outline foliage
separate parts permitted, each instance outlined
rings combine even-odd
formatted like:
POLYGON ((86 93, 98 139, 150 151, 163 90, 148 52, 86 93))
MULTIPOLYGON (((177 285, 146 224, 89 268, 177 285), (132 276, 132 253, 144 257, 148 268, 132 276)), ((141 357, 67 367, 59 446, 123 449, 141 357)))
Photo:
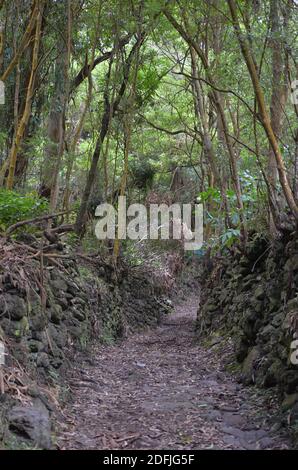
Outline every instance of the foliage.
POLYGON ((220 240, 224 248, 225 247, 229 247, 233 245, 234 243, 235 242, 239 240, 240 234, 240 230, 238 229, 228 229, 220 236, 220 240))
POLYGON ((48 207, 48 203, 44 198, 39 198, 36 194, 32 193, 33 194, 22 195, 14 191, 9 191, 1 188, 0 193, 0 227, 4 230, 9 226, 19 221, 25 220, 31 218, 33 218, 41 214, 46 212, 48 207))
MULTIPOLYGON (((86 206, 93 209, 94 194, 100 194, 100 199, 113 200, 118 193, 126 170, 127 195, 141 203, 147 200, 149 192, 168 193, 178 168, 184 184, 173 196, 180 203, 198 201, 204 203, 206 232, 211 243, 228 246, 239 237, 243 218, 247 226, 268 227, 269 199, 267 186, 269 145, 268 136, 255 112, 256 93, 233 26, 228 1, 211 2, 194 0, 106 1, 88 0, 84 2, 48 2, 41 40, 39 63, 32 100, 31 114, 18 157, 15 187, 27 192, 43 187, 44 183, 57 184, 57 203, 57 209, 80 207, 93 156, 102 130, 106 104, 119 99, 117 111, 110 108, 108 131, 100 146, 100 157, 94 175, 94 184, 86 206), (59 143, 51 141, 49 128, 60 121, 65 132, 62 153, 52 167, 58 171, 56 183, 51 182, 52 170, 44 174, 44 170, 53 159, 48 147, 54 146, 53 154, 58 155, 59 143), (68 41, 67 33, 71 34, 65 74, 61 72, 62 49, 68 41), (76 77, 92 62, 93 53, 96 63, 91 73, 75 86, 76 77), (127 124, 129 120, 131 129, 128 153, 128 170, 124 164, 127 124), (193 59, 188 37, 201 47, 206 60, 195 51, 193 59), (132 54, 140 31, 145 37, 137 56, 132 54), (206 131, 209 135, 213 158, 212 163, 204 144, 206 131), (232 154, 235 158, 234 169, 227 143, 227 136, 231 139, 232 154), (217 104, 222 103, 227 135, 222 125, 222 115, 217 104), (64 104, 61 98, 62 89, 70 91, 64 104), (64 202, 67 182, 69 186, 69 205, 64 202), (81 129, 74 143, 75 132, 82 117, 81 129), (71 22, 67 17, 68 5, 71 10, 71 22), (70 81, 63 86, 59 82, 65 78, 70 81), (215 100, 214 90, 220 94, 215 100)), ((278 142, 291 188, 294 192, 297 164, 297 111, 290 99, 290 81, 297 79, 296 57, 297 53, 297 9, 292 2, 247 2, 236 0, 236 5, 243 37, 249 44, 256 64, 267 110, 274 113, 274 100, 282 104, 278 142), (287 70, 285 98, 274 82, 275 70, 287 70), (277 5, 278 28, 274 30, 274 5, 277 5), (273 54, 275 45, 281 46, 280 54, 273 54), (280 64, 273 63, 279 57, 280 64)), ((23 110, 32 63, 32 40, 27 52, 22 54, 19 61, 20 77, 15 67, 5 83, 5 107, 0 107, 0 167, 6 163, 16 130, 16 109, 23 110)), ((30 16, 30 2, 6 2, 0 13, 1 21, 5 25, 2 64, 6 69, 20 43, 30 16)), ((17 196, 17 192, 6 195, 8 206, 1 200, 1 222, 3 226, 46 210, 46 203, 34 196, 17 196)), ((273 186, 281 207, 285 207, 283 190, 277 178, 273 186)), ((91 224, 85 232, 88 246, 98 243, 89 236, 91 224)))
POLYGON ((134 185, 139 189, 150 189, 152 186, 153 180, 156 173, 154 168, 152 164, 147 160, 143 160, 139 161, 134 159, 131 165, 131 171, 133 178, 134 185))

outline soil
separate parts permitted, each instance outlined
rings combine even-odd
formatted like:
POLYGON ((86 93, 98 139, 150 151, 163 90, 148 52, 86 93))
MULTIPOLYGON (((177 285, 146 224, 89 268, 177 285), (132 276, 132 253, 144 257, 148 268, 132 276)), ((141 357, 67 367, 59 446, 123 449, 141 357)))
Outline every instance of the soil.
POLYGON ((154 449, 158 450, 173 449, 289 449, 290 445, 286 432, 275 417, 278 407, 274 395, 261 393, 255 389, 240 385, 232 374, 227 371, 225 366, 230 354, 231 346, 228 340, 218 348, 216 344, 205 346, 199 344, 195 334, 195 320, 199 298, 190 296, 177 305, 173 314, 166 317, 161 325, 153 330, 133 335, 124 341, 110 346, 100 345, 95 347, 91 357, 82 356, 77 358, 76 365, 69 374, 69 385, 72 397, 63 411, 64 416, 57 433, 57 448, 62 449, 154 449))

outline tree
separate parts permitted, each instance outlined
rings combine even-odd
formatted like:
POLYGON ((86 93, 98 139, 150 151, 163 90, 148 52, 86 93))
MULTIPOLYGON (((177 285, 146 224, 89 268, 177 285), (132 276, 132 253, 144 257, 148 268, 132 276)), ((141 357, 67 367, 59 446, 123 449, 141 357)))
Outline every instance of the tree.
POLYGON ((298 207, 288 180, 286 168, 280 149, 277 138, 274 132, 265 101, 264 94, 259 79, 253 55, 247 40, 242 32, 238 17, 236 3, 232 0, 228 0, 228 2, 232 18, 234 27, 242 53, 250 75, 254 89, 257 102, 259 107, 260 119, 265 131, 276 160, 277 170, 279 175, 279 179, 287 202, 292 213, 296 220, 298 220, 298 207))
POLYGON ((30 115, 32 102, 32 98, 34 89, 34 85, 38 63, 39 47, 40 49, 41 31, 42 17, 44 6, 44 2, 42 1, 37 2, 36 11, 36 21, 34 45, 30 78, 27 91, 25 106, 23 114, 18 125, 14 141, 11 150, 9 158, 9 167, 6 186, 7 185, 8 190, 13 188, 15 171, 18 153, 21 145, 25 129, 28 123, 30 115))

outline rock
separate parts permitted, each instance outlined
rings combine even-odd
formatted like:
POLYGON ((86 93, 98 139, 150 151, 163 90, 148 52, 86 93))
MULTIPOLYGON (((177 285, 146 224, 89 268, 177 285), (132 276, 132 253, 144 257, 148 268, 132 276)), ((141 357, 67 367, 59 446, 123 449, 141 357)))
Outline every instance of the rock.
POLYGON ((245 436, 245 432, 238 428, 233 426, 223 424, 221 428, 223 433, 231 435, 238 439, 240 439, 244 437, 245 436))
POLYGON ((41 300, 39 295, 32 291, 29 292, 28 301, 28 316, 32 316, 41 315, 42 313, 42 309, 41 300))
MULTIPOLYGON (((290 237, 284 235, 269 245, 266 236, 256 235, 248 241, 246 255, 238 255, 238 261, 234 255, 234 261, 228 256, 219 262, 220 276, 208 277, 204 283, 202 306, 198 316, 197 329, 201 336, 217 331, 227 333, 234 341, 237 360, 242 363, 242 376, 243 382, 249 384, 253 382, 257 387, 269 387, 278 386, 278 390, 291 398, 298 393, 298 369, 290 364, 290 344, 292 339, 298 338, 298 239, 297 232, 293 232, 290 237), (218 309, 213 310, 216 305, 218 309), (222 314, 218 315, 219 310, 222 314)), ((260 442, 261 448, 268 445, 260 442)))
POLYGON ((55 369, 59 369, 62 366, 64 358, 59 357, 55 357, 53 358, 52 358, 50 362, 51 366, 55 369))
POLYGON ((68 281, 67 284, 67 292, 71 294, 74 297, 76 297, 78 294, 80 290, 80 289, 77 284, 73 283, 75 282, 68 281))
POLYGON ((249 309, 245 312, 244 317, 245 315, 245 320, 249 322, 249 323, 253 323, 257 320, 259 315, 258 314, 255 310, 249 309))
POLYGON ((260 349, 256 346, 255 345, 250 351, 243 363, 242 370, 242 381, 247 385, 248 385, 255 382, 255 371, 257 364, 258 360, 260 359, 261 355, 260 349))
POLYGON ((14 335, 16 338, 20 338, 27 334, 29 331, 29 323, 27 317, 24 317, 19 320, 14 322, 15 327, 14 331, 14 335))
POLYGON ((66 298, 58 298, 56 301, 59 306, 61 306, 62 310, 64 311, 68 309, 69 305, 69 304, 66 298))
POLYGON ((290 412, 288 420, 290 425, 293 426, 297 426, 298 422, 298 401, 296 401, 296 402, 292 408, 290 412))
POLYGON ((269 449, 271 447, 273 447, 275 442, 273 438, 267 437, 265 437, 261 439, 257 442, 257 448, 258 450, 262 450, 269 449))
POLYGON ((298 370, 287 370, 282 374, 281 381, 284 387, 284 389, 287 394, 291 394, 297 392, 298 384, 298 370))
POLYGON ((298 404, 298 393, 294 393, 296 394, 292 394, 285 397, 283 401, 281 406, 284 411, 291 409, 297 402, 298 404))
POLYGON ((27 313, 27 307, 25 302, 23 298, 16 295, 6 294, 5 296, 1 296, 0 301, 0 314, 1 316, 5 314, 9 319, 16 321, 21 320, 27 313))
POLYGON ((270 340, 275 338, 278 334, 278 331, 275 327, 270 324, 268 324, 259 332, 258 337, 263 343, 270 342, 270 340))
POLYGON ((25 338, 19 338, 18 342, 14 344, 14 357, 16 360, 24 365, 28 362, 30 350, 27 342, 25 338))
POLYGON ((283 370, 283 365, 281 361, 279 360, 275 360, 271 366, 269 368, 266 373, 263 384, 266 387, 272 387, 280 383, 281 378, 283 370))
POLYGON ((67 284, 65 280, 61 277, 59 276, 55 279, 50 281, 49 283, 51 288, 52 288, 53 292, 55 295, 60 291, 66 292, 67 290, 67 284))
POLYGON ((16 406, 12 408, 8 416, 9 428, 10 431, 26 441, 31 441, 33 446, 37 446, 38 448, 47 450, 52 448, 51 435, 51 428, 49 412, 43 404, 39 401, 38 405, 31 407, 16 406))
POLYGON ((85 321, 86 317, 85 313, 81 310, 74 308, 72 309, 72 313, 74 317, 75 318, 81 322, 85 321))
MULTIPOLYGON (((246 251, 246 255, 250 262, 256 262, 264 253, 268 245, 268 241, 265 236, 261 234, 257 234, 249 243, 247 243, 246 251)), ((259 263, 260 263, 265 260, 261 259, 260 258, 259 263)))
POLYGON ((224 423, 225 424, 229 426, 234 426, 240 428, 244 425, 246 421, 244 417, 240 414, 225 412, 223 412, 221 418, 222 416, 222 420, 224 423))
POLYGON ((280 327, 282 325, 284 318, 284 313, 282 312, 280 313, 276 313, 273 317, 272 321, 271 322, 272 326, 274 326, 276 328, 280 327))
POLYGON ((56 344, 57 348, 60 348, 62 351, 65 346, 67 341, 67 328, 65 324, 61 323, 60 325, 56 325, 52 323, 48 325, 48 332, 51 342, 56 344))
POLYGON ((30 329, 34 331, 40 332, 44 330, 46 326, 48 321, 46 315, 44 314, 40 314, 40 315, 32 317, 31 316, 29 321, 30 329))
POLYGON ((51 308, 50 315, 50 319, 52 323, 56 324, 60 324, 61 321, 63 316, 62 309, 62 307, 61 306, 57 304, 53 304, 51 308))
POLYGON ((72 304, 75 305, 80 305, 84 307, 86 305, 85 301, 81 298, 80 297, 76 297, 72 299, 72 304))
POLYGON ((264 310, 263 303, 263 301, 259 300, 255 298, 251 300, 251 304, 255 311, 259 314, 264 310))
POLYGON ((291 256, 287 261, 284 268, 285 271, 290 271, 290 272, 298 270, 298 254, 294 254, 296 255, 291 256))
POLYGON ((38 354, 37 358, 36 363, 38 367, 43 367, 41 368, 48 369, 50 367, 50 363, 49 358, 47 354, 43 352, 42 352, 38 354))
POLYGON ((205 304, 204 309, 205 312, 211 312, 209 313, 216 311, 218 308, 218 306, 214 304, 210 303, 206 303, 208 304, 205 304))
POLYGON ((296 311, 298 310, 298 297, 296 297, 292 299, 287 302, 287 307, 286 305, 287 312, 296 311))
POLYGON ((81 337, 81 332, 82 334, 80 326, 69 326, 68 329, 69 334, 73 337, 73 338, 78 339, 81 337))
POLYGON ((39 341, 32 339, 29 342, 28 340, 28 345, 31 353, 36 353, 42 350, 43 346, 43 343, 39 341))
POLYGON ((243 362, 243 361, 247 355, 248 350, 249 346, 248 345, 245 337, 241 335, 236 335, 235 338, 234 342, 235 352, 236 358, 238 362, 243 362))
POLYGON ((254 297, 258 300, 263 300, 265 297, 265 290, 263 286, 262 285, 258 287, 257 288, 254 293, 254 297))

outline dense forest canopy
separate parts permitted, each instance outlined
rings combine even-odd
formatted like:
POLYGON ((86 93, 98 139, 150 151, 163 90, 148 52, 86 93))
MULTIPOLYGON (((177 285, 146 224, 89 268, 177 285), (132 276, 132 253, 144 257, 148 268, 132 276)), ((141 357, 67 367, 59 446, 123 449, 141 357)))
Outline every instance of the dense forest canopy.
POLYGON ((0 0, 0 449, 107 449, 105 464, 142 465, 149 456, 169 466, 188 463, 183 459, 196 449, 289 449, 298 442, 298 21, 298 0, 0 0), (143 460, 125 454, 124 461, 109 451, 145 450, 143 460))
POLYGON ((298 219, 298 100, 297 35, 298 3, 293 0, 214 0, 210 1, 158 0, 17 0, 13 2, 2 0, 0 4, 1 27, 0 46, 0 79, 5 89, 5 104, 0 106, 0 223, 3 231, 17 221, 47 212, 72 211, 66 216, 68 227, 80 236, 84 233, 97 204, 103 201, 116 202, 118 195, 127 195, 131 201, 165 200, 185 202, 203 201, 205 206, 205 239, 215 245, 228 245, 238 238, 244 246, 250 228, 269 231, 274 236, 281 230, 294 226, 298 219))

